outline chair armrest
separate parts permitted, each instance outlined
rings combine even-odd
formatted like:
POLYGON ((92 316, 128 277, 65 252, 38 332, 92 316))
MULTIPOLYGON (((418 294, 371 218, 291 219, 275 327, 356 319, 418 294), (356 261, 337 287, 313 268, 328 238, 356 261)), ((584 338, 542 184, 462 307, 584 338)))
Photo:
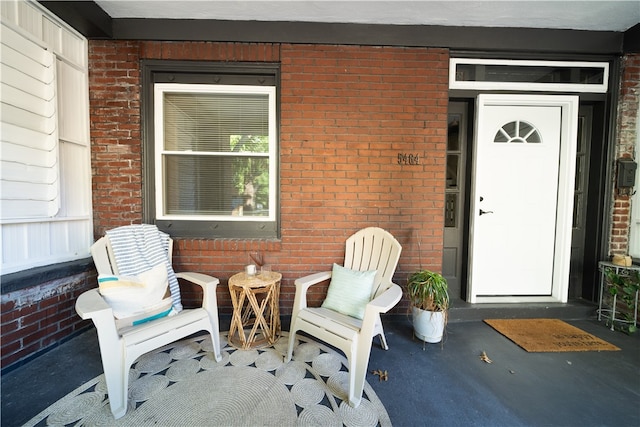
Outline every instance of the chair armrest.
POLYGON ((292 318, 297 316, 298 311, 307 307, 306 295, 308 288, 314 285, 330 279, 332 273, 329 271, 323 272, 316 273, 299 278, 294 281, 296 287, 296 291, 294 301, 292 312, 292 318))
POLYGON ((217 303, 216 288, 219 283, 219 279, 206 274, 194 272, 182 272, 176 273, 176 277, 200 286, 203 290, 203 308, 212 316, 217 317, 217 303))
POLYGON ((103 358, 106 356, 102 349, 111 349, 116 347, 120 339, 112 309, 111 307, 100 294, 98 288, 94 288, 81 294, 76 301, 75 307, 78 314, 83 320, 90 319, 92 320, 97 331, 100 344, 101 352, 103 358))
POLYGON ((377 313, 386 313, 391 309, 399 302, 402 297, 402 289, 396 284, 392 283, 392 286, 367 304, 366 310, 373 310, 377 313))
POLYGON ((295 283, 296 288, 300 288, 305 291, 311 286, 317 284, 326 280, 330 279, 332 273, 328 271, 316 273, 296 279, 294 283, 295 283))
POLYGON ((386 313, 398 303, 402 297, 402 289, 396 284, 392 283, 391 287, 368 303, 365 308, 365 313, 362 322, 361 333, 363 336, 372 337, 375 329, 376 321, 378 321, 380 313, 386 313))
POLYGON ((201 273, 193 272, 180 272, 175 274, 177 278, 186 280, 197 285, 202 287, 203 289, 213 287, 214 291, 219 282, 219 279, 212 276, 201 273))
POLYGON ((113 318, 113 311, 111 307, 99 293, 98 289, 92 289, 81 294, 78 298, 75 305, 76 311, 83 320, 92 319, 98 317, 106 317, 113 318))

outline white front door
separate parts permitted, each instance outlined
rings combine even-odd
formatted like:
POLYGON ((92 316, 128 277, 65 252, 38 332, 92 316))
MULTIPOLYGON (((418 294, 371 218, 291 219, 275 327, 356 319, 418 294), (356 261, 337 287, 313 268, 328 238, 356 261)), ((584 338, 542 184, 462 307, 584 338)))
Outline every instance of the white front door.
POLYGON ((469 291, 468 300, 473 302, 567 301, 568 279, 570 254, 578 101, 578 97, 536 95, 479 95, 478 101, 471 214, 469 291))

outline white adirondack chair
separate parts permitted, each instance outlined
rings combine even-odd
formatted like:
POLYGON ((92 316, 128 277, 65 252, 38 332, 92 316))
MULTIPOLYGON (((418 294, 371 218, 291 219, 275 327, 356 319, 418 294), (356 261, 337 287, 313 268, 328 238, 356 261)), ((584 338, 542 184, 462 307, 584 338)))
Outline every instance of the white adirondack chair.
MULTIPOLYGON (((97 330, 102 362, 107 385, 111 410, 116 420, 125 415, 128 406, 128 383, 130 366, 140 356, 150 351, 200 331, 208 331, 211 336, 216 361, 221 361, 218 312, 217 308, 216 287, 219 283, 219 279, 200 273, 185 272, 176 274, 176 278, 186 280, 202 287, 203 291, 203 304, 201 308, 183 310, 178 314, 133 326, 118 329, 112 310, 96 288, 85 292, 80 295, 76 303, 76 310, 82 319, 92 319, 97 330)), ((108 236, 100 238, 90 249, 99 274, 118 275, 118 270, 108 236)), ((171 259, 173 244, 171 239, 169 246, 169 258, 171 259)))
POLYGON ((362 271, 377 270, 371 301, 367 304, 364 316, 362 320, 320 307, 307 307, 306 293, 311 286, 327 280, 331 278, 331 272, 320 272, 295 280, 296 289, 289 336, 288 351, 284 362, 291 361, 297 331, 303 331, 341 350, 348 357, 349 385, 348 399, 351 406, 356 407, 360 404, 367 370, 373 337, 380 335, 381 345, 386 351, 388 347, 381 322, 380 314, 388 311, 398 303, 402 296, 402 289, 391 281, 396 268, 402 248, 398 241, 389 233, 381 228, 369 227, 354 233, 346 242, 344 266, 352 270, 362 271))

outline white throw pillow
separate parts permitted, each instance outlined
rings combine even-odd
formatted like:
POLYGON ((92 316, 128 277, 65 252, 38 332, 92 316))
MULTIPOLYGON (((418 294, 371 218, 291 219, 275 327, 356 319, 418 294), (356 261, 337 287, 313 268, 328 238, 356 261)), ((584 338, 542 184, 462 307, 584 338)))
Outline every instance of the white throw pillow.
POLYGON ((168 280, 166 267, 163 263, 158 265, 136 276, 101 275, 98 277, 99 291, 112 308, 116 319, 136 324, 166 315, 171 311, 171 299, 167 298, 168 280))
POLYGON ((355 271, 333 263, 332 276, 326 298, 321 306, 359 319, 364 318, 365 307, 370 300, 377 270, 363 271, 355 271))

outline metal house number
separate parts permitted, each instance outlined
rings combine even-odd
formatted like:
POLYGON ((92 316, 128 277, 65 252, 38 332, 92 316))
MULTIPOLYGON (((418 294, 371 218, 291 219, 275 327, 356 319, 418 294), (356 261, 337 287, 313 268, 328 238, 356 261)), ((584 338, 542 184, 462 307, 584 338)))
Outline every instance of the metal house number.
POLYGON ((419 165, 420 161, 419 154, 398 153, 398 164, 403 165, 419 165))

